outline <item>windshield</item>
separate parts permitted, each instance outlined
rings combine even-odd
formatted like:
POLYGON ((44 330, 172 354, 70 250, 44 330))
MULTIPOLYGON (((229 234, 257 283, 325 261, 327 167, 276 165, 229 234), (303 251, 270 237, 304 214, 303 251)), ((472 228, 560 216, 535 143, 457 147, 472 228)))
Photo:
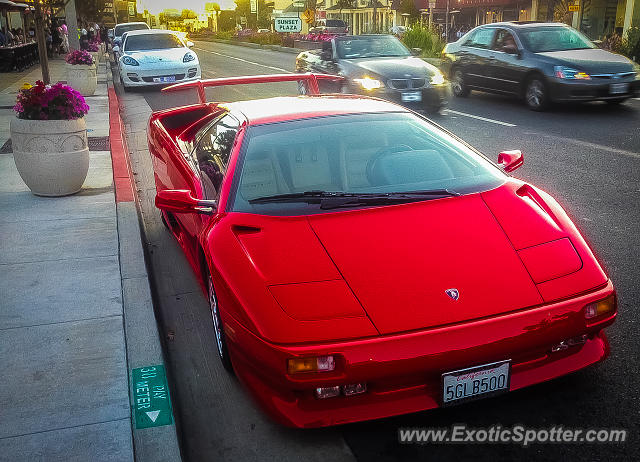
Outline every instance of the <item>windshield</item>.
POLYGON ((520 33, 520 38, 527 49, 535 53, 544 52, 562 51, 579 49, 596 48, 596 46, 587 38, 576 30, 569 27, 548 27, 522 30, 520 33))
POLYGON ((439 190, 466 194, 492 189, 504 181, 504 174, 483 157, 428 122, 411 113, 399 113, 339 115, 261 125, 249 128, 241 151, 239 180, 234 179, 234 193, 229 210, 241 212, 277 215, 292 215, 324 213, 319 204, 302 201, 282 202, 261 202, 254 199, 277 195, 314 191, 345 192, 357 194, 396 193, 439 190))
POLYGON ((126 32, 132 31, 135 30, 146 30, 150 28, 145 24, 124 24, 122 25, 118 25, 114 30, 115 35, 116 37, 120 37, 126 32))
POLYGON ((179 38, 172 34, 156 34, 154 35, 141 35, 127 36, 125 44, 125 51, 156 50, 174 48, 181 48, 185 46, 179 38))
POLYGON ((361 36, 359 37, 350 37, 346 39, 340 39, 336 40, 337 54, 340 59, 347 59, 371 57, 387 57, 400 56, 398 57, 411 56, 408 50, 395 36, 361 36))

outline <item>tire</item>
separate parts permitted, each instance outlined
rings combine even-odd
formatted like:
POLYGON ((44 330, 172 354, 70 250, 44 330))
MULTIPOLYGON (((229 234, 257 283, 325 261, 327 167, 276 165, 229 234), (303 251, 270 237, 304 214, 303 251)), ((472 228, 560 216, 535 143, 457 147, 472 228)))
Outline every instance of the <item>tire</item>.
POLYGON ((222 365, 228 372, 233 373, 233 367, 229 355, 223 326, 218 307, 217 297, 216 297, 212 279, 210 274, 207 272, 207 280, 208 302, 211 313, 215 339, 217 348, 222 365))
POLYGON ((532 111, 543 111, 547 109, 549 101, 547 86, 542 77, 535 75, 527 80, 524 93, 525 103, 532 111))
POLYGON ((453 94, 457 97, 465 97, 469 95, 470 89, 466 85, 464 79, 464 75, 461 69, 454 69, 453 74, 452 72, 451 86, 453 94))
POLYGON ((161 220, 164 226, 167 230, 171 231, 171 228, 168 223, 166 219, 165 214, 164 212, 160 212, 161 218, 161 220))
POLYGON ((619 98, 617 99, 612 99, 606 100, 606 102, 608 105, 615 106, 619 105, 628 99, 629 98, 619 98))

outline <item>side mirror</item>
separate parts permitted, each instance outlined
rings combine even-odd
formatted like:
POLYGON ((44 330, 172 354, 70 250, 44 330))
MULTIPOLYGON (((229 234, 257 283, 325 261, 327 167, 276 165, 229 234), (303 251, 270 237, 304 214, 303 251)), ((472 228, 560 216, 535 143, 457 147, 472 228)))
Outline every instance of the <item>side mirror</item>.
POLYGON ((498 166, 506 172, 511 172, 523 165, 524 161, 524 157, 520 150, 512 150, 510 151, 504 151, 499 153, 498 158, 498 166))
POLYGON ((214 213, 217 208, 217 201, 207 200, 199 200, 194 198, 189 190, 162 190, 157 193, 155 200, 156 207, 162 210, 175 213, 197 213, 210 215, 214 213))
POLYGON ((113 52, 118 53, 120 51, 119 46, 115 45, 112 48, 113 52))
POLYGON ((194 42, 190 41, 187 41, 186 43, 187 47, 191 48, 192 47, 194 46, 194 42))
POLYGON ((419 56, 422 54, 422 50, 423 49, 415 47, 417 48, 411 48, 411 50, 410 51, 412 56, 419 56))

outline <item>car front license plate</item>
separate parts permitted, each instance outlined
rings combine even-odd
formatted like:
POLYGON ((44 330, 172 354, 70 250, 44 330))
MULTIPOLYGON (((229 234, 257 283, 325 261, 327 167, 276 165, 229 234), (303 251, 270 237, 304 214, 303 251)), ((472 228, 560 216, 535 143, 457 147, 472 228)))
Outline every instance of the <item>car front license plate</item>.
POLYGON ((614 83, 610 84, 610 94, 618 94, 627 93, 629 89, 629 84, 627 83, 614 83))
POLYGON ((409 92, 403 92, 401 95, 401 100, 404 102, 418 102, 422 100, 421 96, 422 96, 420 91, 413 91, 409 92))
POLYGON ((442 374, 443 400, 442 398, 443 405, 447 405, 484 397, 508 391, 510 384, 510 376, 511 360, 498 362, 455 371, 449 372, 442 374))
POLYGON ((176 79, 175 76, 164 76, 162 77, 154 77, 153 80, 154 82, 159 83, 171 82, 175 82, 176 79))

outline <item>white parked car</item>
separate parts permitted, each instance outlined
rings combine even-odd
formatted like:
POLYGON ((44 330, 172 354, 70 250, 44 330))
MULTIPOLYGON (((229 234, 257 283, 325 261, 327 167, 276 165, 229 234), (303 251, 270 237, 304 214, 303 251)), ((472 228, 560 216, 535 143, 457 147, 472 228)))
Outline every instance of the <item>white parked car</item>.
POLYGON ((189 41, 185 41, 172 31, 162 30, 139 30, 128 32, 123 42, 118 63, 120 78, 125 91, 129 88, 153 85, 160 85, 201 79, 201 68, 196 53, 189 48, 194 44, 189 41))

